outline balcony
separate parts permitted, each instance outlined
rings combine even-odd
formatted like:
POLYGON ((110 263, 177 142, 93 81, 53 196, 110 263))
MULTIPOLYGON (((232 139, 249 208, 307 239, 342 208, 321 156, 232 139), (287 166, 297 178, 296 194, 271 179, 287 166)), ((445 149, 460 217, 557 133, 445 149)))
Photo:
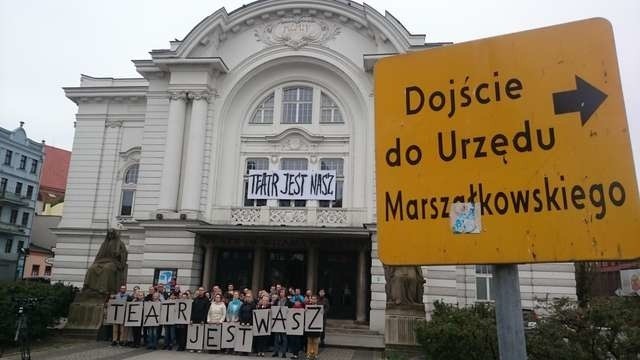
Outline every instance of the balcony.
POLYGON ((366 221, 367 218, 366 209, 341 208, 291 207, 268 207, 246 207, 218 208, 213 211, 213 222, 227 224, 260 225, 267 225, 276 226, 280 225, 295 226, 354 227, 359 227, 370 221, 366 221))
POLYGON ((1 192, 0 193, 0 204, 6 204, 14 206, 29 206, 30 204, 30 200, 24 196, 9 192, 5 191, 1 192))
POLYGON ((2 222, 0 222, 0 233, 10 234, 15 235, 20 235, 24 236, 25 235, 25 231, 24 227, 20 225, 2 222))

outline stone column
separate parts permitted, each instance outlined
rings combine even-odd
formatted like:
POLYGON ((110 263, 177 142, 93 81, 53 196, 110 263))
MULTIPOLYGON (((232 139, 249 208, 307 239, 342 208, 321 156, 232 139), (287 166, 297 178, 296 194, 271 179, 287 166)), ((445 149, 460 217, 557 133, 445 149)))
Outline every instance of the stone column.
POLYGON ((263 282, 264 272, 264 259, 265 249, 262 247, 256 247, 254 251, 253 265, 252 274, 251 287, 254 293, 254 297, 258 296, 256 292, 264 286, 263 282))
POLYGON ((158 210, 163 211, 176 211, 178 194, 182 154, 184 128, 186 113, 186 93, 182 91, 180 92, 171 92, 170 97, 169 114, 165 145, 165 151, 162 171, 161 176, 161 186, 159 196, 159 203, 158 210))
POLYGON ((185 173, 182 179, 182 195, 180 207, 180 212, 197 214, 200 206, 200 200, 204 153, 205 136, 209 94, 207 91, 197 91, 189 93, 189 98, 193 100, 192 105, 189 130, 184 169, 185 173))
MULTIPOLYGON (((312 244, 307 251, 307 273, 306 288, 312 290, 315 294, 318 291, 317 286, 317 281, 318 259, 318 248, 312 244)), ((306 289, 305 289, 302 290, 303 294, 306 289)))
POLYGON ((211 285, 212 266, 213 258, 213 245, 208 241, 205 246, 204 264, 203 269, 203 274, 202 285, 206 290, 210 289, 211 285))
POLYGON ((358 253, 356 294, 357 298, 356 309, 356 322, 360 322, 362 323, 366 322, 366 310, 367 290, 366 283, 367 285, 366 268, 367 264, 366 257, 366 248, 361 248, 358 253))

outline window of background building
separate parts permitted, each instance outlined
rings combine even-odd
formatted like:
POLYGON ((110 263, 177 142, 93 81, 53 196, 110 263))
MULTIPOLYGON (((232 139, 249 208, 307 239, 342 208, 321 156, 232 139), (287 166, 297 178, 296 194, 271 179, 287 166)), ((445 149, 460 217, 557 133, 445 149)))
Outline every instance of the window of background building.
POLYGON ((8 165, 10 166, 11 164, 13 152, 10 150, 5 150, 5 154, 4 165, 8 165))
POLYGON ((38 164, 38 160, 33 159, 31 163, 31 167, 30 172, 31 174, 35 174, 37 171, 38 164))
POLYGON ((25 241, 22 240, 18 241, 17 246, 17 251, 19 251, 24 248, 24 242, 25 241))
POLYGON ((6 178, 1 178, 0 183, 0 193, 4 194, 6 191, 7 186, 8 182, 8 179, 6 178))
POLYGON ((268 170, 269 162, 269 158, 248 158, 246 161, 246 170, 244 176, 244 187, 243 185, 244 193, 244 206, 252 207, 253 206, 266 206, 268 200, 264 199, 248 199, 247 195, 248 193, 248 176, 249 170, 268 170))
MULTIPOLYGON (((280 166, 282 170, 307 170, 308 164, 308 160, 304 158, 286 158, 281 160, 280 166)), ((280 207, 289 207, 293 206, 296 207, 306 207, 306 200, 279 200, 278 202, 280 207)))
POLYGON ((336 200, 319 200, 319 207, 333 207, 338 208, 342 207, 343 188, 344 178, 344 163, 343 159, 331 158, 326 159, 320 159, 320 170, 336 170, 336 200))
POLYGON ((15 190, 15 194, 17 195, 21 195, 23 184, 20 182, 16 182, 15 190))
POLYGON ((32 265, 31 276, 34 277, 38 277, 39 275, 40 267, 41 266, 33 264, 35 265, 32 265))
POLYGON ((283 94, 282 123, 289 124, 310 124, 312 119, 313 88, 309 87, 289 87, 283 89, 283 94))
POLYGON ((34 188, 32 185, 28 185, 27 187, 26 196, 29 200, 32 200, 34 188))
POLYGON ((343 123, 342 115, 337 105, 329 96, 322 92, 321 99, 321 114, 320 123, 343 123))
POLYGON ((495 281, 493 277, 493 272, 494 270, 492 265, 476 265, 476 295, 477 301, 485 302, 488 301, 495 301, 495 281))
POLYGON ((0 222, 2 217, 3 212, 3 208, 4 207, 0 206, 0 222))
POLYGON ((23 212, 21 222, 22 226, 27 227, 29 222, 29 218, 30 214, 27 212, 23 212))
POLYGON ((45 268, 43 276, 51 276, 51 272, 52 268, 51 266, 45 266, 45 268))
POLYGON ((135 197, 135 192, 138 178, 139 164, 135 164, 128 167, 125 173, 123 180, 121 197, 120 216, 132 216, 135 197))
POLYGON ((10 219, 10 223, 12 224, 16 224, 18 216, 18 211, 17 209, 13 209, 11 210, 10 219))
POLYGON ((5 244, 5 253, 11 253, 12 251, 13 243, 13 239, 9 238, 7 238, 5 244))
POLYGON ((21 170, 25 170, 26 168, 27 156, 23 155, 21 155, 19 166, 20 171, 21 170))
POLYGON ((251 119, 250 123, 255 124, 269 124, 273 123, 274 105, 274 94, 272 93, 264 99, 258 106, 251 119))

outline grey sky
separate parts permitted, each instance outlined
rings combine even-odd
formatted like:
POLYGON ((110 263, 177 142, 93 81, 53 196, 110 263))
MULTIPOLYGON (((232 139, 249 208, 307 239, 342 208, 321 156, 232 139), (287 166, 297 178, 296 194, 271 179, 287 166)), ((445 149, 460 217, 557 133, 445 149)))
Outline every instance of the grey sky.
MULTIPOLYGON (((64 96, 61 86, 78 86, 81 73, 93 76, 138 77, 130 60, 149 58, 148 53, 151 49, 168 48, 168 42, 176 38, 181 39, 202 19, 221 7, 231 11, 249 1, 180 1, 156 0, 134 1, 127 0, 89 1, 82 0, 66 1, 0 0, 0 126, 11 129, 16 127, 19 121, 25 121, 28 136, 35 140, 45 139, 49 144, 71 150, 73 139, 73 125, 76 106, 64 96)), ((637 173, 640 167, 640 49, 638 45, 640 34, 640 0, 580 0, 570 1, 548 0, 504 1, 493 0, 477 1, 398 1, 372 0, 366 2, 381 12, 388 10, 413 33, 426 33, 428 42, 450 41, 459 42, 597 16, 607 18, 613 25, 637 173)))

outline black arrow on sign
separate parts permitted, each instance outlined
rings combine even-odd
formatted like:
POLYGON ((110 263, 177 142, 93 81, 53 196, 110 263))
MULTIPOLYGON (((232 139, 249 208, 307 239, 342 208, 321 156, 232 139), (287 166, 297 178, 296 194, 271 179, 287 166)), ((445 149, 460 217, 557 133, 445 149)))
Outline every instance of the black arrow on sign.
POLYGON ((577 75, 575 76, 576 84, 576 90, 572 90, 554 93, 553 94, 554 113, 557 115, 567 113, 580 112, 580 118, 583 127, 591 116, 594 113, 607 97, 607 95, 584 80, 577 75))

